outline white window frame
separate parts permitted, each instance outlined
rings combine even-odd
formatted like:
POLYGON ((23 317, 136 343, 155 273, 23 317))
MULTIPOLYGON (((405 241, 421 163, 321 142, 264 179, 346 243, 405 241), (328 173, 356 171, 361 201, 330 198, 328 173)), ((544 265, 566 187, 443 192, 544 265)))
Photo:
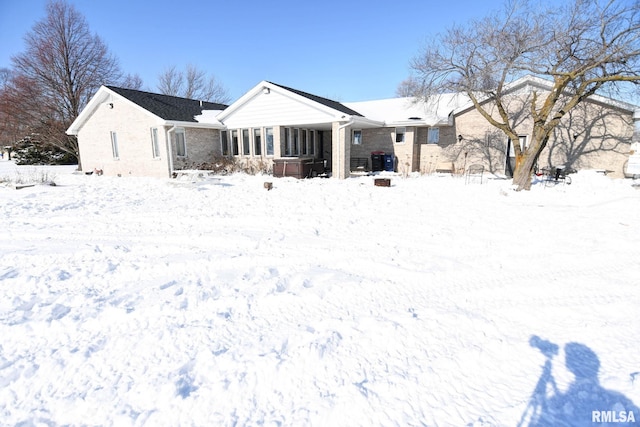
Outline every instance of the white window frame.
POLYGON ((310 130, 309 133, 308 143, 309 145, 308 154, 314 156, 315 156, 315 135, 316 131, 314 130, 310 130))
POLYGON ((230 147, 229 142, 228 131, 226 130, 221 130, 220 132, 221 152, 223 156, 229 156, 230 154, 230 147))
POLYGON ((263 150, 263 146, 262 129, 260 128, 253 128, 252 135, 253 139, 253 143, 254 155, 257 156, 262 156, 263 150))
POLYGON ((119 153, 119 149, 117 137, 117 133, 115 131, 111 131, 110 134, 111 143, 113 159, 118 160, 120 159, 119 153))
POLYGON ((161 157, 160 152, 159 140, 158 133, 158 128, 154 126, 151 130, 152 155, 153 159, 158 159, 161 157))
POLYGON ((352 140, 352 144, 355 145, 362 145, 362 130, 360 129, 354 129, 353 131, 352 140))
POLYGON ((231 154, 234 156, 239 156, 240 152, 240 148, 239 143, 240 145, 238 129, 232 129, 231 132, 230 144, 231 146, 231 154))
MULTIPOLYGON (((519 135, 518 137, 519 141, 522 151, 526 150, 527 149, 529 144, 527 135, 519 135)), ((509 146, 509 157, 515 157, 515 152, 514 145, 510 138, 508 138, 509 146)))
POLYGON ((292 130, 292 155, 296 157, 300 156, 300 139, 299 135, 300 129, 296 128, 295 128, 293 129, 292 130))
POLYGON ((266 128, 265 129, 265 155, 269 156, 273 156, 274 154, 274 138, 273 129, 272 127, 268 127, 266 128))
POLYGON ((307 145, 308 138, 308 130, 304 129, 300 129, 300 147, 301 155, 305 155, 305 157, 308 153, 308 143, 307 145))
POLYGON ((427 143, 430 144, 437 144, 439 143, 439 139, 440 129, 437 127, 430 127, 428 128, 427 143))
POLYGON ((395 129, 395 133, 394 142, 397 144, 404 144, 406 141, 406 127, 396 127, 395 129), (400 142, 398 139, 399 135, 402 135, 400 142))
POLYGON ((285 127, 284 130, 284 147, 285 149, 284 156, 292 156, 292 138, 291 134, 292 130, 291 128, 285 127))
POLYGON ((176 157, 185 158, 187 157, 186 133, 184 128, 176 128, 174 132, 174 137, 175 149, 176 157))
POLYGON ((242 155, 245 156, 250 156, 251 154, 251 148, 250 129, 246 128, 242 128, 240 133, 242 141, 242 155))

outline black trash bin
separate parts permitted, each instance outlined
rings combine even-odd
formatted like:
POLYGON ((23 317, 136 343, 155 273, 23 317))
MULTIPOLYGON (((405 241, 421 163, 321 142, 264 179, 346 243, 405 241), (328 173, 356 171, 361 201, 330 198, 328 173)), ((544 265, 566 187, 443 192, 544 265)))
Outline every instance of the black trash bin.
POLYGON ((393 154, 384 154, 383 157, 383 161, 384 169, 382 170, 392 172, 395 170, 394 165, 395 167, 394 156, 393 154))
POLYGON ((380 151, 373 151, 375 152, 371 152, 371 170, 375 172, 376 171, 383 171, 384 169, 384 152, 380 151))

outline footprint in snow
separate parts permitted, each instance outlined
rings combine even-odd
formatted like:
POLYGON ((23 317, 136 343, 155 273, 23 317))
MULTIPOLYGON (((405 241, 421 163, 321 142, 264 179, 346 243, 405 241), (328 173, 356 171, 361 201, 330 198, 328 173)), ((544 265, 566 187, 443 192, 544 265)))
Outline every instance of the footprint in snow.
POLYGON ((71 310, 70 308, 61 304, 56 304, 52 309, 51 314, 51 318, 48 320, 59 320, 65 317, 71 310))

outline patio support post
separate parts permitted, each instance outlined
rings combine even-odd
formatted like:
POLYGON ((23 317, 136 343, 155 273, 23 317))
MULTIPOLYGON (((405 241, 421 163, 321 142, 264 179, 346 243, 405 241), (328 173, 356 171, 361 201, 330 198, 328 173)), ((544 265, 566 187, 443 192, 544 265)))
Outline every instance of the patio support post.
POLYGON ((345 122, 332 122, 332 177, 340 179, 347 179, 350 175, 350 166, 351 130, 352 121, 345 122))

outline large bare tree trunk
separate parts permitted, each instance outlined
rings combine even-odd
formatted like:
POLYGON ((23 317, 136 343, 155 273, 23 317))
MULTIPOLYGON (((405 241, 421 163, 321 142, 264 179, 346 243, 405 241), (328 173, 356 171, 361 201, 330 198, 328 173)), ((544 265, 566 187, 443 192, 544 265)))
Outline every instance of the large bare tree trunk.
POLYGON ((524 190, 530 190, 532 182, 532 177, 534 172, 535 164, 535 157, 528 152, 523 154, 517 159, 516 163, 516 167, 514 171, 513 184, 517 186, 516 189, 517 191, 524 190))
POLYGON ((533 176, 538 159, 542 151, 546 147, 549 137, 541 128, 534 128, 531 145, 523 150, 516 162, 516 166, 513 178, 513 184, 517 186, 515 191, 526 190, 530 190, 533 176))

